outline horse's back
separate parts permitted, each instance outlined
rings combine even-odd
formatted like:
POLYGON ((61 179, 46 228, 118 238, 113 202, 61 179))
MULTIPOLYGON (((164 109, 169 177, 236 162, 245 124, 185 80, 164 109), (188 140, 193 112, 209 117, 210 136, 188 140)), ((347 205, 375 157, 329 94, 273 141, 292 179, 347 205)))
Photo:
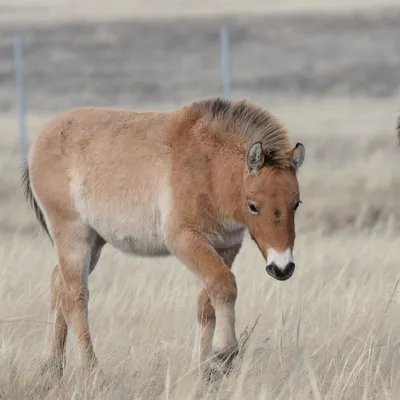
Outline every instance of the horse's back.
POLYGON ((46 125, 33 144, 29 159, 30 176, 35 196, 46 214, 56 213, 66 215, 70 218, 79 218, 81 222, 92 228, 107 241, 123 251, 145 255, 168 254, 164 236, 164 226, 171 203, 171 191, 169 179, 171 166, 171 139, 179 124, 179 120, 174 113, 140 112, 99 108, 84 108, 72 110, 59 115, 46 125))

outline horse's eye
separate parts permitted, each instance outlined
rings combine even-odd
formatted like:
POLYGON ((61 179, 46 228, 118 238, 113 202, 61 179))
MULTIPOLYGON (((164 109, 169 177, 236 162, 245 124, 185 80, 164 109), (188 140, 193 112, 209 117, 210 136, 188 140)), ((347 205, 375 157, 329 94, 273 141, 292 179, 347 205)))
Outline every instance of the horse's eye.
POLYGON ((301 203, 303 202, 299 201, 296 203, 295 204, 293 208, 293 209, 295 212, 298 208, 300 204, 301 203))
POLYGON ((259 215, 259 211, 256 206, 252 203, 248 203, 248 207, 250 211, 251 214, 255 215, 259 215))

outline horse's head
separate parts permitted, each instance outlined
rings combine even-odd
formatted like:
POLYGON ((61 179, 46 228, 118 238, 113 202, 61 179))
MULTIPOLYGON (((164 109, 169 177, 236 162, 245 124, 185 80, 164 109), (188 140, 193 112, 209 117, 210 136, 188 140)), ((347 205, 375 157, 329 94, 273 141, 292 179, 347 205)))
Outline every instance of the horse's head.
POLYGON ((247 165, 244 183, 244 215, 245 223, 252 238, 257 244, 267 262, 266 271, 275 279, 283 281, 289 279, 293 274, 295 267, 292 253, 295 239, 295 213, 301 201, 296 173, 304 161, 305 149, 303 145, 299 143, 291 150, 285 154, 286 160, 274 160, 273 154, 269 154, 264 151, 261 143, 257 142, 252 145, 248 152, 246 161, 247 165), (286 165, 286 169, 279 165, 279 161, 286 165))

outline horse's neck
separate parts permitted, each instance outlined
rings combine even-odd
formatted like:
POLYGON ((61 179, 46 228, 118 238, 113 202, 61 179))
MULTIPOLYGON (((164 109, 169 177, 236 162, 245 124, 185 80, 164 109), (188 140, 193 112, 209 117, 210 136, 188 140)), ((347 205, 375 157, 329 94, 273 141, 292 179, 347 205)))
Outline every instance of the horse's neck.
POLYGON ((214 192, 213 194, 215 203, 221 214, 232 219, 231 220, 242 224, 242 213, 243 191, 244 165, 241 165, 245 162, 240 157, 234 153, 227 156, 221 153, 217 156, 216 169, 212 175, 214 180, 213 184, 214 192))

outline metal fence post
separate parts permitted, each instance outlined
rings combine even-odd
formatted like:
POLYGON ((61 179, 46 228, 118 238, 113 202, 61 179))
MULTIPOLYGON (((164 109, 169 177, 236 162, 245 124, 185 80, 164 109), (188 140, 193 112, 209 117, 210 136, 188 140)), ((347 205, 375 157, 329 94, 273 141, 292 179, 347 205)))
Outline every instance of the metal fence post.
POLYGON ((229 99, 231 98, 230 75, 230 60, 229 37, 229 30, 227 24, 223 24, 220 29, 220 39, 221 61, 221 71, 223 84, 224 96, 229 99))
POLYGON ((21 152, 21 163, 25 159, 27 155, 28 145, 27 141, 26 118, 25 94, 24 87, 24 68, 23 49, 23 45, 22 40, 19 36, 14 39, 14 51, 15 73, 18 106, 19 128, 20 154, 21 152))

